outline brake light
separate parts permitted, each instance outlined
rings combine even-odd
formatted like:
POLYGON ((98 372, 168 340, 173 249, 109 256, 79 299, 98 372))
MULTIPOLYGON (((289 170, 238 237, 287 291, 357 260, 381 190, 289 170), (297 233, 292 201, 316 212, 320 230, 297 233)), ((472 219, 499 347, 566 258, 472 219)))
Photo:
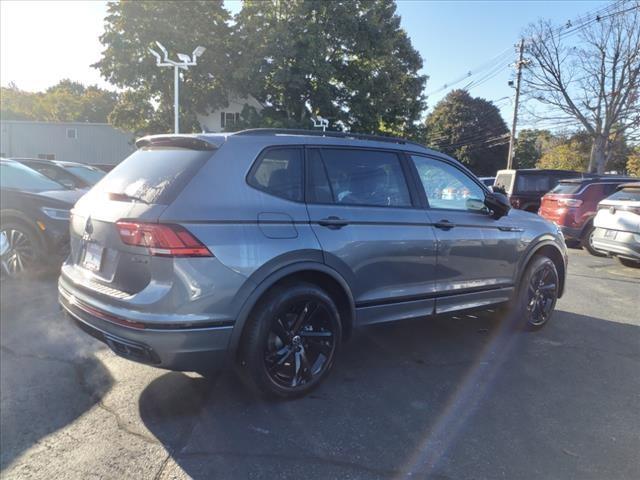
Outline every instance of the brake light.
POLYGON ((203 244, 182 226, 174 224, 161 224, 145 223, 126 221, 118 221, 116 224, 121 240, 128 245, 147 247, 150 254, 155 256, 178 257, 209 257, 213 256, 206 246, 203 244))
POLYGON ((578 207, 582 205, 583 201, 578 199, 564 198, 558 198, 557 201, 558 206, 574 207, 578 207))

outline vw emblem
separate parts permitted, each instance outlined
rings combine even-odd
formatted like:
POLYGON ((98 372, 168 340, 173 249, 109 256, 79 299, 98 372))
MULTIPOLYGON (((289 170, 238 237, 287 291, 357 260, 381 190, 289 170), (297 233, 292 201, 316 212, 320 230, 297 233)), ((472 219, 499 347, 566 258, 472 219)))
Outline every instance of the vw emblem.
POLYGON ((83 233, 82 238, 85 242, 89 240, 90 240, 92 232, 93 232, 93 227, 90 216, 86 221, 85 225, 84 234, 83 233))

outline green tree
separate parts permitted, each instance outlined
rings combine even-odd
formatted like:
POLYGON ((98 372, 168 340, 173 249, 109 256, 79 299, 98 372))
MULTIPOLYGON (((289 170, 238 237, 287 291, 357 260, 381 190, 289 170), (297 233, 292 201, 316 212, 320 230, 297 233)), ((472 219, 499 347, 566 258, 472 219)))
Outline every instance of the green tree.
POLYGON ((117 101, 118 97, 116 93, 93 86, 86 87, 80 83, 66 79, 44 92, 32 93, 19 90, 14 84, 2 89, 2 108, 1 115, 3 119, 26 120, 61 122, 91 122, 102 123, 106 122, 117 101))
POLYGON ((399 134, 411 134, 424 108, 422 91, 427 77, 418 74, 423 62, 401 26, 394 1, 388 0, 359 0, 348 2, 310 0, 266 1, 245 1, 236 19, 234 43, 237 52, 233 72, 234 84, 243 93, 252 95, 269 107, 252 120, 260 124, 311 128, 311 117, 319 115, 330 120, 332 128, 342 128, 360 132, 399 134))
POLYGON ((198 60, 198 65, 181 73, 180 92, 181 131, 189 132, 199 129, 197 114, 207 114, 213 109, 227 105, 227 86, 231 66, 230 49, 231 31, 229 14, 221 1, 122 1, 110 3, 101 41, 105 47, 100 60, 94 65, 106 80, 126 91, 112 117, 114 125, 139 133, 156 133, 172 131, 173 125, 173 99, 174 91, 173 68, 157 68, 154 57, 147 50, 158 41, 168 49, 173 60, 177 52, 190 54, 199 44, 207 49, 198 60))
POLYGON ((426 143, 436 149, 457 158, 478 175, 494 175, 497 170, 506 166, 509 134, 507 127, 497 107, 485 99, 471 97, 466 90, 454 90, 438 103, 426 119, 426 143))
POLYGON ((546 151, 542 156, 536 166, 539 168, 554 169, 562 169, 580 171, 588 171, 591 148, 591 139, 588 134, 581 132, 568 137, 566 137, 557 144, 546 151))
POLYGON ((627 159, 626 166, 627 174, 636 177, 640 177, 640 147, 636 147, 630 154, 627 159))
POLYGON ((516 168, 534 168, 544 153, 553 146, 554 136, 548 130, 524 129, 518 133, 514 157, 514 161, 516 168))

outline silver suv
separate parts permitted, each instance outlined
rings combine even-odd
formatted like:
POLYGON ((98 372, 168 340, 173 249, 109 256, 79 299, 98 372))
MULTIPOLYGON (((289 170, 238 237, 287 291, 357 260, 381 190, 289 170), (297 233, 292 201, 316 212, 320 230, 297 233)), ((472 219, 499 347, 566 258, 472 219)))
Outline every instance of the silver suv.
POLYGON ((510 209, 505 197, 490 190, 456 160, 405 140, 364 135, 258 129, 229 134, 148 136, 137 141, 138 150, 108 174, 76 204, 71 217, 71 253, 62 268, 59 284, 59 301, 78 326, 126 358, 168 369, 206 372, 233 361, 265 392, 283 397, 301 395, 313 388, 329 373, 343 342, 357 326, 504 305, 529 329, 546 324, 564 287, 567 258, 563 237, 556 226, 531 213, 510 209))

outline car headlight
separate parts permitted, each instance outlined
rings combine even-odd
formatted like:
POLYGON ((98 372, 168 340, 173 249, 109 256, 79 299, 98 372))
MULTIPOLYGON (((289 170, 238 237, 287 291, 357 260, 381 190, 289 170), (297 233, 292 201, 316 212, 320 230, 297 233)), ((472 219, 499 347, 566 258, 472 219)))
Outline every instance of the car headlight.
POLYGON ((45 207, 41 207, 42 212, 50 218, 58 220, 69 220, 70 216, 70 211, 67 209, 61 209, 45 207))

